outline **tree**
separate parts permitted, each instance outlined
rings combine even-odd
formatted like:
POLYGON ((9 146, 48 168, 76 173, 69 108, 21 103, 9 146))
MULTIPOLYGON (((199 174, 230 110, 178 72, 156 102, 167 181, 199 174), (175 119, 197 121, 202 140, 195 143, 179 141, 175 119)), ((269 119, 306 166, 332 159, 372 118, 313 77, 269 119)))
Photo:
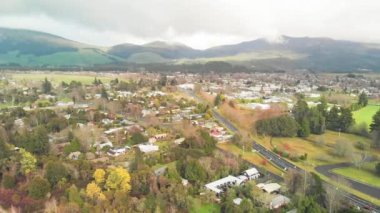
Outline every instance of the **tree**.
POLYGON ((376 164, 376 169, 375 167, 376 173, 379 177, 380 176, 380 162, 376 164))
POLYGON ((217 94, 214 100, 214 106, 219 106, 224 100, 224 98, 222 94, 220 93, 218 94, 217 94))
POLYGON ((105 176, 106 172, 102 169, 96 169, 93 175, 94 178, 96 183, 98 184, 102 184, 105 180, 105 176))
POLYGON ((159 86, 163 87, 167 85, 167 76, 165 75, 161 75, 158 83, 159 85, 159 86))
POLYGON ((318 202, 316 202, 313 198, 308 196, 303 196, 305 197, 301 197, 297 202, 297 212, 308 213, 323 213, 327 211, 322 207, 320 206, 318 202))
POLYGON ((67 178, 68 174, 68 173, 65 166, 60 162, 49 162, 46 167, 46 172, 45 176, 50 183, 54 186, 60 181, 64 178, 67 178))
POLYGON ((130 183, 131 179, 129 172, 125 169, 121 167, 115 167, 117 168, 112 168, 109 170, 109 174, 107 178, 106 183, 105 185, 107 189, 118 190, 124 191, 125 192, 129 192, 131 188, 131 187, 130 183))
POLYGON ((323 115, 323 111, 321 112, 317 107, 316 109, 315 107, 310 109, 310 113, 309 117, 310 123, 310 129, 311 133, 316 134, 323 134, 325 131, 326 127, 325 122, 325 118, 323 115))
POLYGON ((106 198, 104 194, 103 195, 101 188, 94 182, 92 182, 88 184, 86 188, 86 194, 90 199, 97 200, 105 200, 106 198))
POLYGON ((380 110, 378 110, 372 118, 372 123, 370 124, 370 128, 371 132, 375 131, 379 131, 380 129, 380 110))
POLYGON ((74 203, 78 204, 79 206, 83 206, 83 202, 84 203, 82 198, 81 197, 77 187, 73 184, 70 188, 68 188, 66 192, 67 194, 68 201, 74 203))
POLYGON ((340 129, 340 125, 339 121, 340 119, 339 112, 340 112, 338 107, 334 105, 330 110, 326 118, 327 128, 336 131, 340 129))
POLYGON ((16 182, 15 177, 8 174, 4 174, 6 175, 3 175, 2 180, 2 186, 7 189, 12 189, 16 187, 16 182))
POLYGON ((322 116, 326 117, 327 115, 327 111, 328 113, 327 108, 328 110, 327 100, 325 96, 323 96, 320 98, 320 102, 317 106, 318 111, 322 114, 322 116))
POLYGON ((42 84, 42 92, 46 94, 50 93, 52 88, 52 86, 51 82, 46 79, 48 78, 45 78, 44 82, 42 84))
POLYGON ((37 176, 31 181, 28 187, 28 193, 32 198, 37 199, 41 199, 45 198, 48 192, 50 192, 50 186, 49 182, 41 177, 37 176))
POLYGON ((305 100, 301 97, 299 97, 296 104, 295 105, 292 111, 295 119, 299 124, 302 123, 303 120, 308 117, 309 111, 308 105, 305 100))
POLYGON ((354 123, 355 122, 353 118, 352 112, 350 108, 341 108, 341 114, 339 118, 339 124, 341 131, 346 132, 354 123))
POLYGON ((2 140, 0 140, 0 160, 3 159, 8 158, 10 154, 10 151, 8 145, 2 140))
POLYGON ((362 92, 359 96, 358 101, 358 105, 362 107, 364 107, 368 105, 368 97, 366 93, 364 92, 362 92))
POLYGON ((103 87, 102 86, 101 93, 101 98, 105 98, 104 99, 108 100, 108 95, 107 90, 103 87))
POLYGON ((37 161, 35 157, 29 152, 22 148, 19 151, 21 155, 20 163, 21 165, 21 170, 23 174, 27 175, 32 172, 36 169, 36 165, 37 161))
POLYGON ((298 125, 296 121, 291 117, 287 115, 284 115, 276 117, 257 121, 255 125, 256 131, 258 134, 263 135, 277 136, 284 137, 292 137, 296 135, 298 129, 298 125))
POLYGON ((310 123, 308 118, 306 117, 304 117, 299 124, 299 128, 297 132, 297 135, 300 137, 308 137, 310 134, 310 123))

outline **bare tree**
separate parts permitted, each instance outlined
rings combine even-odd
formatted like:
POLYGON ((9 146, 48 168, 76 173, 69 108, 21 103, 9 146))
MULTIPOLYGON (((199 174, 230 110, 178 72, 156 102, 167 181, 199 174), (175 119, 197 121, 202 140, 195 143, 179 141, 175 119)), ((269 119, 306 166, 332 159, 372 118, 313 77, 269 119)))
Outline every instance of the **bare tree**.
POLYGON ((340 188, 343 186, 349 186, 349 183, 343 178, 338 176, 334 178, 335 184, 333 185, 325 185, 325 200, 329 213, 337 212, 342 206, 344 199, 345 192, 340 188))

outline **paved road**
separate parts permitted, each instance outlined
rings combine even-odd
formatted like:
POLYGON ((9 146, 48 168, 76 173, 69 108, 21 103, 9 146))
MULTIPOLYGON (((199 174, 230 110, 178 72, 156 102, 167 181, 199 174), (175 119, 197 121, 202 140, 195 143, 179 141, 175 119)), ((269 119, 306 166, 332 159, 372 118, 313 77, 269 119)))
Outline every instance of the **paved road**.
MULTIPOLYGON (((277 166, 285 171, 291 168, 296 169, 296 170, 301 172, 305 172, 306 171, 302 169, 284 159, 273 152, 267 149, 263 146, 255 142, 253 142, 253 148, 257 150, 260 154, 277 166)), ((371 211, 376 212, 380 212, 380 207, 375 205, 370 202, 360 198, 352 194, 346 192, 345 195, 344 195, 351 204, 359 207, 362 209, 371 209, 371 211)), ((336 187, 332 185, 324 181, 324 182, 327 186, 328 187, 332 187, 336 187)), ((359 191, 363 192, 360 187, 357 188, 353 187, 351 187, 359 191)), ((373 195, 374 192, 372 190, 370 195, 373 195)), ((380 194, 378 194, 374 197, 378 197, 380 194)), ((325 175, 325 174, 321 172, 321 173, 325 175)), ((330 169, 326 170, 329 171, 330 169)), ((378 193, 380 192, 375 192, 378 193)))
MULTIPOLYGON (((306 172, 302 169, 284 159, 273 152, 267 149, 263 146, 259 144, 254 141, 253 144, 253 148, 259 152, 263 156, 277 166, 285 171, 291 168, 295 169, 301 172, 306 172)), ((373 212, 376 212, 380 213, 380 207, 372 203, 347 192, 343 195, 346 197, 347 201, 351 204, 361 208, 362 209, 369 209, 373 212)), ((227 128, 231 130, 232 132, 237 133, 238 129, 228 120, 222 116, 214 109, 212 111, 215 118, 227 128)), ((204 102, 191 91, 186 92, 200 102, 204 102)), ((324 184, 328 187, 336 187, 324 181, 324 184)))
POLYGON ((353 166, 352 165, 351 163, 341 163, 337 164, 320 166, 319 166, 315 168, 318 172, 328 177, 339 177, 337 176, 344 178, 350 185, 350 187, 355 189, 359 191, 372 196, 373 197, 380 199, 380 188, 375 187, 359 182, 353 180, 334 173, 330 170, 332 170, 337 168, 353 166))
POLYGON ((228 120, 219 114, 219 112, 218 112, 214 109, 212 109, 212 113, 214 117, 215 118, 223 125, 228 129, 234 133, 237 133, 238 131, 238 129, 228 120))

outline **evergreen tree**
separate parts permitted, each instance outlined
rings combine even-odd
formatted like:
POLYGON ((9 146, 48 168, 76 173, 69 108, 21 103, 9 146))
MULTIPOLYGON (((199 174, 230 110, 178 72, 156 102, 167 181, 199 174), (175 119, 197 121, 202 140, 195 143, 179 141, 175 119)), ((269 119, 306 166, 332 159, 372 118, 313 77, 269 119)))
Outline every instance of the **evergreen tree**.
POLYGON ((380 129, 380 110, 378 110, 374 116, 372 118, 372 123, 370 124, 370 128, 371 132, 376 131, 376 130, 379 131, 380 129))
POLYGON ((46 79, 48 78, 45 78, 44 82, 42 84, 42 92, 46 94, 50 93, 52 88, 52 86, 51 82, 46 79))
POLYGON ((101 93, 101 97, 108 100, 108 94, 105 88, 103 87, 102 86, 101 93))
POLYGON ((320 102, 317 106, 318 111, 322 114, 322 116, 326 117, 327 115, 327 111, 328 113, 327 108, 328 108, 327 101, 325 96, 323 96, 320 98, 320 102))
POLYGON ((310 129, 311 133, 316 134, 323 134, 325 131, 326 126, 325 125, 325 118, 322 113, 324 112, 322 110, 322 112, 317 108, 311 108, 310 111, 309 119, 310 121, 310 129))
POLYGON ((344 132, 348 131, 348 130, 354 123, 354 121, 351 109, 349 108, 341 108, 341 113, 339 118, 339 122, 340 130, 344 132))
POLYGON ((340 110, 334 105, 330 110, 328 113, 326 120, 327 126, 327 128, 333 130, 338 131, 340 129, 340 125, 339 118, 340 120, 339 112, 340 110))
POLYGON ((366 93, 364 92, 363 92, 359 95, 358 104, 359 106, 364 107, 368 105, 368 97, 366 93))
POLYGON ((308 137, 310 134, 310 123, 308 118, 306 117, 304 117, 299 125, 299 128, 297 134, 300 137, 308 137))

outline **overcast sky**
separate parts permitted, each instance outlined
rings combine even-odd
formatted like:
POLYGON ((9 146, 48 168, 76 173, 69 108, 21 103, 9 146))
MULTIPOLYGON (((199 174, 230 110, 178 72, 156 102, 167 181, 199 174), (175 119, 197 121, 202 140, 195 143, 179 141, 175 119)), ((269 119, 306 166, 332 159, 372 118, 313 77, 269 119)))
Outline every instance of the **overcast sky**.
POLYGON ((280 35, 322 37, 370 42, 380 42, 380 0, 230 0, 0 0, 0 27, 23 28, 37 30, 55 34, 74 40, 91 44, 106 46, 122 43, 135 43, 140 44, 156 40, 160 40, 183 43, 192 47, 203 49, 212 46, 239 42, 264 37, 276 42, 280 35))

